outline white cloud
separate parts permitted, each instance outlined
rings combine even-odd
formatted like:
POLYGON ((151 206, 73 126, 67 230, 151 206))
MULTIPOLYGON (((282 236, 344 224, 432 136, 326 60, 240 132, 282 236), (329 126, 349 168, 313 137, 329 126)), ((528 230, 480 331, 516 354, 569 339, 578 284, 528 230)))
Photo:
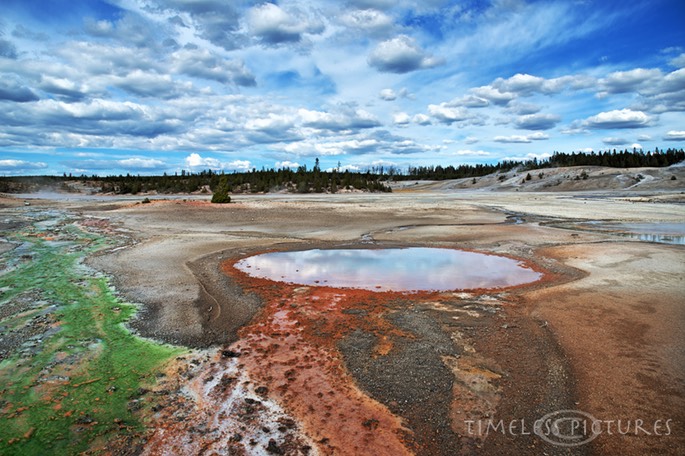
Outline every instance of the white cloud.
POLYGON ((648 126, 652 119, 642 111, 634 111, 630 109, 622 109, 605 112, 602 112, 594 116, 589 117, 584 121, 584 125, 593 129, 611 129, 634 128, 640 128, 648 126))
POLYGON ((394 90, 388 88, 381 90, 379 93, 379 97, 384 100, 387 101, 392 101, 396 99, 397 99, 397 95, 394 90))
POLYGON ((471 89, 470 92, 477 97, 487 100, 497 105, 506 105, 510 102, 516 98, 516 96, 514 93, 505 91, 503 92, 496 88, 489 86, 482 86, 480 87, 471 89))
POLYGON ((607 145, 623 145, 628 144, 629 141, 623 138, 617 137, 604 137, 603 139, 602 137, 602 142, 607 145))
POLYGON ((405 73, 421 69, 430 68, 440 64, 440 60, 433 57, 420 48, 413 39, 405 35, 401 35, 397 37, 380 43, 371 53, 368 58, 368 64, 382 72, 397 73, 405 73))
POLYGON ((472 117, 466 108, 460 107, 449 107, 447 103, 442 103, 439 105, 432 104, 428 106, 428 111, 431 116, 441 122, 447 124, 464 121, 469 119, 472 117))
POLYGON ((47 168, 49 166, 43 162, 31 162, 22 160, 10 159, 5 159, 0 161, 0 172, 14 172, 29 171, 43 169, 47 168))
POLYGON ((297 168, 301 166, 301 164, 300 163, 288 161, 287 160, 285 161, 280 161, 275 163, 276 170, 277 169, 288 168, 297 168))
POLYGON ((610 74, 605 78, 599 81, 602 88, 600 94, 613 93, 611 94, 621 93, 638 92, 641 88, 654 83, 662 77, 662 72, 657 69, 649 69, 637 68, 632 70, 615 72, 610 74))
POLYGON ((366 9, 362 10, 355 10, 346 14, 341 17, 341 22, 348 27, 364 30, 366 32, 381 33, 389 31, 393 26, 393 19, 383 12, 373 9, 366 9))
POLYGON ((519 135, 513 135, 511 136, 497 136, 492 139, 496 142, 507 143, 528 143, 533 142, 527 136, 519 135))
POLYGON ((227 170, 244 171, 248 171, 253 168, 251 162, 247 160, 236 160, 222 164, 223 169, 227 170))
POLYGON ((256 84, 255 77, 241 60, 229 60, 207 49, 197 49, 191 46, 174 52, 171 56, 171 70, 178 74, 215 81, 226 84, 234 84, 240 86, 253 86, 256 84))
POLYGON ((456 151, 443 153, 444 155, 455 156, 464 156, 485 157, 490 156, 493 154, 487 151, 479 150, 462 149, 456 151))
POLYGON ((415 115, 414 115, 412 119, 413 122, 419 125, 430 125, 431 123, 430 117, 424 114, 420 113, 415 115))
POLYGON ((685 68, 685 53, 681 53, 680 55, 674 58, 669 61, 669 64, 677 68, 685 68))
POLYGON ((545 140, 549 139, 549 136, 546 134, 541 132, 538 132, 528 135, 528 138, 532 140, 545 140))
POLYGON ((191 153, 184 161, 186 167, 187 167, 194 171, 204 170, 208 169, 215 170, 225 170, 248 171, 252 168, 251 162, 246 160, 236 160, 229 162, 222 162, 216 158, 208 157, 203 157, 196 153, 191 153))
POLYGON ((393 123, 397 125, 407 125, 411 122, 411 118, 410 117, 407 113, 403 112, 400 112, 393 115, 393 123))
POLYGON ((678 131, 672 130, 674 131, 669 131, 664 135, 663 139, 669 141, 685 141, 685 131, 678 131))
POLYGON ((346 154, 357 154, 366 152, 379 146, 379 142, 375 139, 366 138, 368 139, 355 139, 340 141, 323 142, 315 141, 302 141, 288 144, 282 148, 286 151, 301 156, 334 156, 346 154))
POLYGON ((549 136, 541 132, 537 132, 530 135, 521 135, 501 136, 497 136, 493 139, 495 142, 506 143, 529 143, 533 141, 540 140, 545 140, 549 139, 549 136))
POLYGON ((270 3, 265 3, 261 5, 253 8, 247 13, 247 20, 249 27, 251 33, 259 38, 265 43, 270 44, 274 44, 298 42, 302 39, 303 34, 319 34, 323 32, 325 27, 322 21, 317 18, 309 16, 300 10, 295 10, 287 12, 277 5, 270 3))
POLYGON ((163 161, 155 159, 145 158, 130 158, 126 159, 118 160, 117 164, 125 169, 135 169, 148 170, 163 169, 167 167, 167 164, 163 161))
POLYGON ((303 125, 307 127, 324 130, 337 131, 351 129, 360 129, 376 127, 381 124, 374 115, 363 109, 341 109, 341 112, 333 113, 302 108, 298 110, 298 115, 303 125))
POLYGON ((518 118, 514 122, 518 128, 530 130, 547 130, 555 127, 557 123, 561 120, 558 115, 550 114, 528 114, 530 115, 525 115, 518 118))
POLYGON ((214 158, 204 158, 196 153, 191 153, 185 160, 185 166, 186 166, 192 169, 212 169, 217 170, 222 168, 221 164, 219 160, 214 158))

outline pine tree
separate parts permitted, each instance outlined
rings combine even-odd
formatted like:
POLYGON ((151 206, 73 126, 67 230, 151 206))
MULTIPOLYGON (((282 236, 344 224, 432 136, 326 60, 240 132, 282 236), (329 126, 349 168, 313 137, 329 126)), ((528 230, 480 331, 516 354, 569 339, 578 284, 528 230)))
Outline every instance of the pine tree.
POLYGON ((228 179, 225 175, 221 177, 219 183, 212 197, 211 203, 220 204, 230 203, 231 199, 228 193, 228 179))

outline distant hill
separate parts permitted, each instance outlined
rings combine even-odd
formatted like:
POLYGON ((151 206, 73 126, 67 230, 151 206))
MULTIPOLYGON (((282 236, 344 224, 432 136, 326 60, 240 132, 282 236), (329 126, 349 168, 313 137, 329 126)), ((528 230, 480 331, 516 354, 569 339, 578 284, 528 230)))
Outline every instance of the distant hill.
POLYGON ((570 192, 611 190, 644 191, 685 191, 685 164, 677 164, 667 167, 615 168, 599 166, 582 166, 547 168, 529 170, 522 167, 479 177, 436 181, 424 180, 408 180, 390 184, 394 191, 429 191, 433 192, 467 190, 496 191, 557 192, 570 192))

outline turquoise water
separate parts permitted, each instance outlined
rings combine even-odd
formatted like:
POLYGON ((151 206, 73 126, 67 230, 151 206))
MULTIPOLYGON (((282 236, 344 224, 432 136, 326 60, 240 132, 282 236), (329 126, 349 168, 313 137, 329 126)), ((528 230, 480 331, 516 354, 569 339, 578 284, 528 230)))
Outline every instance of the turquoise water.
POLYGON ((520 261, 506 257, 453 249, 433 248, 403 248, 399 249, 344 249, 292 251, 267 253, 246 258, 235 264, 237 268, 251 276, 289 283, 314 286, 329 286, 339 288, 354 288, 375 291, 441 291, 483 288, 501 288, 533 282, 541 278, 542 274, 527 267, 520 261))

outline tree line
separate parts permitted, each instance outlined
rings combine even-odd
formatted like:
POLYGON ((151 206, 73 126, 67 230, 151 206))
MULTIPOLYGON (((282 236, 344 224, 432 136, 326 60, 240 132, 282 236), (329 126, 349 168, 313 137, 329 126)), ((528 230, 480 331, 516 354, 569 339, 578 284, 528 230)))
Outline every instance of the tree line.
POLYGON ((657 148, 653 151, 644 152, 636 149, 619 151, 615 149, 611 151, 589 152, 574 152, 570 153, 554 152, 551 157, 540 160, 536 158, 525 161, 502 161, 493 165, 486 164, 450 166, 429 166, 409 167, 406 174, 397 174, 392 177, 396 180, 442 180, 479 177, 497 172, 505 172, 515 168, 523 170, 529 170, 559 167, 586 166, 600 166, 618 168, 657 167, 667 167, 685 160, 685 151, 681 149, 673 149, 661 150, 657 148))
POLYGON ((600 166, 622 168, 647 167, 666 167, 685 160, 685 151, 678 149, 656 150, 645 152, 635 150, 561 153, 555 151, 551 157, 540 160, 535 159, 524 161, 505 160, 494 164, 484 164, 451 166, 410 166, 404 171, 396 167, 375 166, 363 171, 355 171, 335 169, 325 171, 320 169, 318 157, 310 170, 305 164, 296 168, 267 169, 228 173, 206 170, 196 173, 184 171, 178 173, 153 176, 128 175, 110 176, 24 176, 0 177, 0 192, 12 193, 31 192, 40 188, 51 187, 57 190, 73 190, 73 182, 81 182, 99 188, 100 193, 132 194, 152 192, 163 193, 215 192, 219 188, 226 193, 264 193, 280 191, 294 193, 336 193, 343 191, 391 192, 388 182, 403 180, 441 180, 478 177, 498 172, 505 172, 513 169, 530 170, 557 167, 584 166, 600 166))

